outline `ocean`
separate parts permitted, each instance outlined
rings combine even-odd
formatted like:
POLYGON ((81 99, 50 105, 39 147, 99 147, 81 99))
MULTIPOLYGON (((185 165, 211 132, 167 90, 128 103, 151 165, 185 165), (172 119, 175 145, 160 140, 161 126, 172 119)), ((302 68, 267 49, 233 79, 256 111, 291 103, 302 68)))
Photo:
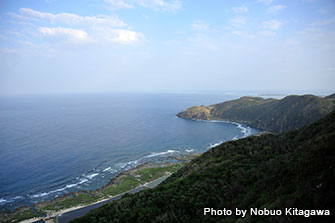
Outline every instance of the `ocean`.
POLYGON ((22 206, 30 206, 37 202, 47 200, 73 191, 84 190, 94 190, 105 185, 119 173, 148 161, 158 162, 173 161, 170 156, 182 154, 203 152, 224 141, 241 138, 257 132, 257 130, 235 123, 197 121, 181 119, 176 117, 177 113, 191 106, 198 105, 208 105, 237 98, 241 95, 225 94, 142 93, 114 93, 112 94, 28 96, 6 97, 0 97, 0 210, 12 209, 22 206))

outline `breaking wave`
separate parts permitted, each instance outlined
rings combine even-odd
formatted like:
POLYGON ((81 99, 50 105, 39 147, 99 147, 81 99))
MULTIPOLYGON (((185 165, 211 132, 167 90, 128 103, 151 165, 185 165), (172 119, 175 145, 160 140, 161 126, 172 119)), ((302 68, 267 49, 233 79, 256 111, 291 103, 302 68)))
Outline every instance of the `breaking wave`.
POLYGON ((173 150, 168 150, 164 152, 160 152, 158 153, 154 152, 149 155, 145 156, 148 157, 152 157, 159 156, 171 153, 179 153, 179 151, 173 150))
MULTIPOLYGON (((247 137, 253 134, 252 128, 251 128, 248 126, 240 124, 240 123, 228 121, 222 120, 205 120, 197 119, 193 119, 191 120, 205 122, 219 123, 223 123, 232 124, 234 125, 241 130, 242 135, 243 134, 242 138, 247 137)), ((238 136, 236 136, 231 140, 236 140, 238 136)))
POLYGON ((208 148, 209 148, 209 149, 217 146, 223 143, 223 141, 222 141, 215 143, 211 143, 208 148))

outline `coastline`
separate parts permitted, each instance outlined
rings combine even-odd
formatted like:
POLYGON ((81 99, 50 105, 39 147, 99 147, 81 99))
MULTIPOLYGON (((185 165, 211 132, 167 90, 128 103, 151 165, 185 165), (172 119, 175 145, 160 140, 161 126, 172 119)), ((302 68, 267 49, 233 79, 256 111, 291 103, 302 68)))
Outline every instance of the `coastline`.
POLYGON ((45 220, 43 221, 51 220, 69 212, 70 212, 83 208, 99 204, 103 203, 110 200, 111 202, 113 198, 121 197, 121 196, 130 192, 134 190, 142 188, 145 189, 152 188, 147 186, 149 184, 161 179, 166 178, 172 174, 168 174, 166 175, 161 177, 157 179, 151 181, 132 189, 114 196, 108 197, 89 204, 84 205, 80 205, 72 207, 66 209, 62 209, 58 211, 50 212, 47 216, 43 217, 39 217, 28 219, 19 222, 22 223, 32 223, 36 221, 45 220))
MULTIPOLYGON (((128 190, 118 193, 111 195, 105 196, 109 193, 104 193, 106 189, 122 184, 121 179, 132 175, 139 170, 144 169, 156 168, 159 166, 168 166, 176 164, 174 163, 162 163, 146 162, 135 167, 131 169, 123 171, 113 178, 104 186, 93 191, 81 191, 71 192, 62 196, 46 201, 36 203, 33 208, 31 207, 20 207, 23 208, 27 208, 31 210, 30 214, 35 215, 38 213, 40 217, 29 218, 19 222, 32 222, 37 221, 41 219, 46 219, 51 220, 62 214, 76 210, 106 201, 121 195, 139 187, 142 187, 148 183, 156 180, 157 178, 150 181, 142 182, 134 187, 128 190), (70 204, 72 200, 78 205, 75 205, 68 207, 67 206, 63 207, 63 203, 70 202, 70 204), (81 202, 76 199, 80 196, 86 196, 86 198, 81 202), (59 208, 58 204, 62 204, 59 208), (35 209, 37 212, 36 214, 35 209)), ((191 119, 187 119, 193 121, 216 122, 226 123, 231 124, 236 126, 240 129, 243 136, 237 138, 235 137, 231 140, 247 137, 253 134, 249 126, 241 126, 245 124, 242 124, 225 120, 213 120, 191 119), (251 131, 246 131, 249 129, 251 131)), ((187 162, 194 158, 200 154, 187 153, 189 154, 171 155, 169 157, 178 162, 181 163, 187 162)), ((19 208, 8 214, 12 217, 19 213, 20 208, 19 208)), ((210 145, 209 149, 214 147, 222 143, 223 142, 215 143, 210 145)), ((2 217, 4 213, 0 213, 0 217, 2 217)), ((7 221, 0 221, 1 222, 9 222, 7 221)), ((186 119, 184 118, 176 116, 176 117, 186 119)))
POLYGON ((176 163, 161 163, 147 162, 139 165, 131 169, 122 172, 110 180, 108 184, 93 191, 80 191, 74 192, 46 201, 37 203, 32 207, 25 206, 17 208, 13 211, 8 211, 0 212, 0 222, 20 222, 27 223, 42 220, 49 222, 55 222, 57 217, 66 213, 90 206, 99 204, 123 195, 132 191, 142 188, 141 190, 148 188, 150 184, 160 179, 170 175, 192 159, 198 156, 197 154, 186 154, 178 156, 170 156, 177 161, 176 163), (77 199, 83 197, 86 199, 77 199))
MULTIPOLYGON (((220 119, 201 119, 191 118, 187 118, 180 116, 176 115, 176 118, 179 118, 187 120, 197 121, 202 122, 221 123, 231 124, 236 126, 236 127, 240 129, 243 134, 243 137, 240 137, 242 138, 247 137, 251 135, 262 133, 272 133, 267 131, 254 127, 248 123, 244 121, 240 120, 241 121, 235 121, 220 119), (252 129, 253 129, 257 131, 256 133, 252 133, 251 130, 252 129)), ((231 139, 234 140, 239 139, 239 138, 235 138, 231 139)))

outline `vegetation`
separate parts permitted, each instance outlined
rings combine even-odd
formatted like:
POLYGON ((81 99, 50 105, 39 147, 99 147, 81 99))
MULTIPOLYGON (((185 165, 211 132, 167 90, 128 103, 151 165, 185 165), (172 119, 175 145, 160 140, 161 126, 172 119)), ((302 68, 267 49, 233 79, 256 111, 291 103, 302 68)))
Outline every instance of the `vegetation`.
POLYGON ((40 217, 39 215, 35 213, 30 209, 27 209, 21 212, 12 219, 12 222, 18 222, 28 218, 40 217))
MULTIPOLYGON (((81 191, 62 196, 50 201, 42 202, 35 205, 35 209, 41 214, 46 215, 53 212, 65 209, 82 205, 88 205, 105 198, 123 193, 135 188, 140 185, 157 179, 163 176, 176 172, 183 164, 169 164, 161 166, 153 166, 150 164, 145 164, 141 166, 122 173, 117 177, 112 180, 110 184, 100 190, 92 191, 81 191)), ((0 222, 17 222, 35 217, 42 217, 42 216, 32 211, 30 207, 23 207, 11 212, 0 212, 0 222)))
POLYGON ((279 209, 294 207, 301 209, 328 209, 334 216, 335 204, 335 151, 333 147, 335 143, 335 112, 331 112, 329 115, 317 122, 301 129, 276 135, 269 134, 258 136, 254 136, 224 143, 210 150, 187 164, 154 189, 145 190, 133 195, 129 194, 123 196, 120 200, 112 202, 92 211, 88 214, 72 221, 77 223, 88 222, 228 222, 331 222, 330 216, 312 216, 308 218, 301 216, 257 216, 248 214, 244 219, 235 215, 227 216, 211 216, 203 214, 203 208, 225 209, 245 209, 256 208, 279 209))
POLYGON ((65 209, 76 206, 81 205, 89 204, 94 202, 101 198, 101 196, 99 196, 94 193, 88 194, 90 193, 79 192, 81 193, 76 193, 71 196, 65 196, 65 199, 60 200, 56 202, 53 202, 39 210, 39 212, 43 213, 47 213, 48 211, 52 211, 65 209))
POLYGON ((260 97, 242 97, 239 99, 225 102, 209 106, 198 106, 192 107, 183 112, 177 114, 178 117, 190 119, 199 119, 208 120, 212 119, 217 120, 224 120, 244 123, 252 127, 272 132, 279 132, 296 129, 315 122, 329 113, 335 108, 334 94, 323 98, 311 95, 296 96, 294 95, 288 96, 280 100, 276 99, 264 99, 260 97))
POLYGON ((159 178, 170 173, 174 172, 180 168, 180 164, 172 164, 165 166, 144 166, 130 170, 119 175, 119 176, 112 180, 110 184, 103 188, 99 190, 93 191, 82 191, 63 196, 53 200, 37 204, 35 207, 40 213, 46 214, 49 212, 56 211, 73 207, 81 205, 85 205, 93 203, 103 198, 107 198, 113 196, 126 192, 139 186, 145 183, 159 178))
POLYGON ((108 189, 103 190, 103 192, 105 195, 109 195, 114 196, 125 192, 134 188, 135 188, 140 185, 140 183, 137 179, 133 179, 135 178, 128 176, 124 176, 126 177, 122 177, 120 183, 114 186, 110 187, 106 188, 108 189))
POLYGON ((335 99, 335 93, 334 93, 330 95, 325 97, 327 99, 335 99))
POLYGON ((0 215, 0 222, 19 222, 23 220, 37 217, 41 217, 30 209, 30 207, 22 207, 18 209, 17 208, 15 215, 14 215, 9 212, 2 212, 0 215))
POLYGON ((181 164, 174 164, 176 165, 163 166, 165 167, 150 168, 138 170, 137 172, 140 176, 141 181, 146 182, 152 181, 161 177, 167 174, 168 173, 173 173, 177 171, 181 166, 181 164))

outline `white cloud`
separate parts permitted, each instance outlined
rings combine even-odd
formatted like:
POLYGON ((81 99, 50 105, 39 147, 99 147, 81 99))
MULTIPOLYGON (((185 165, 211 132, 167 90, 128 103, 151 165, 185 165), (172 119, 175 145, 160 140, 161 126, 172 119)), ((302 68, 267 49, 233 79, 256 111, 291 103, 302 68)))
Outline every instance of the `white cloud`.
POLYGON ((39 32, 43 35, 47 37, 54 37, 65 38, 67 42, 79 44, 77 43, 96 42, 101 43, 105 42, 109 42, 123 44, 130 44, 138 41, 142 34, 138 33, 134 31, 122 29, 102 28, 97 28, 92 36, 89 36, 88 33, 83 30, 66 28, 62 27, 51 28, 47 27, 40 27, 39 32))
POLYGON ((83 31, 83 30, 67 28, 59 27, 54 28, 44 27, 40 27, 39 30, 40 33, 42 33, 42 35, 46 36, 66 38, 68 42, 73 43, 80 43, 87 42, 89 39, 87 32, 83 31))
POLYGON ((98 30, 99 32, 97 39, 100 40, 107 42, 111 42, 123 44, 130 44, 135 42, 139 40, 142 36, 142 34, 134 31, 121 29, 104 29, 102 30, 98 30))
POLYGON ((37 20, 26 16, 23 16, 23 15, 11 12, 6 13, 11 16, 11 17, 16 19, 27 20, 31 19, 32 20, 37 20))
MULTIPOLYGON (((53 37, 56 41, 71 43, 111 43, 128 44, 133 43, 139 40, 142 34, 128 29, 121 29, 121 27, 127 26, 124 22, 120 20, 115 16, 98 15, 96 16, 81 16, 71 13, 61 13, 55 14, 46 12, 42 12, 27 8, 21 8, 18 14, 14 13, 10 13, 10 15, 18 20, 31 20, 35 27, 33 30, 35 31, 37 26, 40 34, 45 37, 53 37), (39 27, 41 23, 45 27, 39 27)), ((33 36, 32 31, 28 35, 33 36)))
POLYGON ((244 6, 239 6, 241 7, 233 7, 232 10, 236 13, 247 13, 248 12, 248 8, 244 6))
POLYGON ((37 11, 29 8, 19 8, 20 14, 12 13, 10 13, 11 16, 17 18, 21 19, 42 20, 46 20, 52 23, 60 23, 70 25, 99 25, 119 27, 126 26, 126 24, 115 16, 97 15, 99 16, 80 16, 75 14, 69 13, 63 13, 55 14, 44 12, 37 11))
POLYGON ((194 21, 192 24, 192 28, 197 31, 205 31, 209 29, 209 24, 208 24, 201 20, 197 20, 199 21, 194 21))
POLYGON ((285 8, 287 7, 284 5, 274 5, 276 6, 272 6, 267 9, 267 12, 270 13, 277 13, 279 11, 284 9, 285 8))
POLYGON ((139 37, 139 34, 133 31, 128 30, 124 30, 118 29, 120 30, 114 30, 114 32, 116 36, 113 40, 115 42, 123 43, 124 44, 128 44, 128 43, 137 41, 139 37))
POLYGON ((268 5, 272 3, 274 0, 258 0, 258 2, 268 5))
POLYGON ((134 5, 126 2, 125 0, 105 0, 105 2, 109 4, 112 9, 125 8, 134 8, 134 5))
POLYGON ((263 22, 263 24, 262 28, 276 30, 280 29, 283 25, 284 24, 280 21, 276 20, 270 20, 263 22))
POLYGON ((175 11, 179 10, 182 6, 182 4, 180 0, 105 0, 105 2, 109 4, 112 9, 127 8, 134 8, 136 5, 139 6, 152 9, 155 10, 160 10, 160 9, 168 11, 175 11))

